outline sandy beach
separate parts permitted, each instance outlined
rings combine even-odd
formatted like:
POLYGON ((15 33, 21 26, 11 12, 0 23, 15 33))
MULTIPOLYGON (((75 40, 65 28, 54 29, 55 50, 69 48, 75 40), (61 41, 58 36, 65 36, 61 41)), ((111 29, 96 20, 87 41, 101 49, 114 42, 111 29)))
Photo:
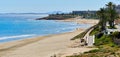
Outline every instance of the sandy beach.
MULTIPOLYGON (((70 48, 69 45, 71 44, 71 40, 70 39, 84 31, 86 29, 78 29, 80 30, 76 30, 72 32, 70 32, 59 34, 44 36, 38 37, 27 39, 15 41, 7 43, 0 44, 0 57, 49 57, 55 54, 63 53, 63 55, 67 55, 66 54, 70 55, 75 52, 83 52, 91 50, 93 48, 82 48, 84 47, 80 48, 70 48)), ((87 23, 91 21, 84 20, 80 21, 87 24, 87 23)), ((91 24, 95 23, 94 24, 98 22, 96 20, 92 20, 94 22, 92 23, 91 24)), ((75 19, 74 21, 76 21, 75 19)))
POLYGON ((63 20, 59 20, 57 21, 66 22, 75 22, 79 24, 93 24, 94 25, 98 23, 99 21, 96 19, 86 19, 82 18, 79 16, 75 18, 71 18, 63 20))

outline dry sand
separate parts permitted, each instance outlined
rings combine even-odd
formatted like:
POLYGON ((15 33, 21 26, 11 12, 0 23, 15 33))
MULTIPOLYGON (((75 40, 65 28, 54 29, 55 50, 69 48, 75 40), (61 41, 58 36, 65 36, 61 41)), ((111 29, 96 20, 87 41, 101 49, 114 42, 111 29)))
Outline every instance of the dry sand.
MULTIPOLYGON (((80 29, 72 32, 71 32, 59 34, 53 35, 51 35, 39 37, 28 39, 16 41, 2 44, 0 44, 0 57, 49 57, 55 54, 59 54, 62 53, 63 55, 63 57, 66 55, 70 55, 75 52, 83 52, 91 50, 91 48, 69 48, 68 46, 71 42, 71 40, 70 39, 79 34, 86 29, 80 29)), ((86 22, 87 24, 87 21, 86 22)))
POLYGON ((50 56, 59 52, 69 47, 66 46, 70 43, 70 39, 77 35, 78 34, 82 31, 84 30, 79 30, 81 31, 77 31, 66 33, 60 34, 47 36, 45 37, 40 37, 32 39, 23 40, 9 43, 1 44, 0 47, 0 57, 50 57, 50 56))
POLYGON ((68 22, 75 22, 79 24, 93 24, 93 25, 98 23, 100 21, 96 19, 84 19, 80 17, 75 17, 77 18, 71 18, 63 20, 59 20, 57 21, 68 22))

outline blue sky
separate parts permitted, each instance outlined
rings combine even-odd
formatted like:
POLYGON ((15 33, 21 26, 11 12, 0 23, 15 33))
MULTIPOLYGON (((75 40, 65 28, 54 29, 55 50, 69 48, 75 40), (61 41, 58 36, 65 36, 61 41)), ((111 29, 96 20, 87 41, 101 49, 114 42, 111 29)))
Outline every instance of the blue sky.
POLYGON ((92 10, 97 10, 102 7, 107 3, 111 1, 112 2, 116 4, 120 4, 120 0, 0 0, 0 13, 13 13, 11 12, 16 13, 31 12, 37 12, 35 13, 39 12, 43 12, 41 13, 47 12, 58 11, 69 12, 75 10, 89 10, 87 9, 92 10))

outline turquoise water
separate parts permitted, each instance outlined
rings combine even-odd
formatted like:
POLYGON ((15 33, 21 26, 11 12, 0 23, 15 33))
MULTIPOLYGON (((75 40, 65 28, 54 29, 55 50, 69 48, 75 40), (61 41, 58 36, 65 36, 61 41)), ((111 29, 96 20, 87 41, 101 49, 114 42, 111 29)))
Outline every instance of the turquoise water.
POLYGON ((91 26, 92 25, 86 24, 79 24, 68 22, 57 22, 53 20, 35 20, 35 18, 42 17, 44 16, 41 15, 0 15, 0 42, 6 42, 10 41, 23 39, 37 36, 41 36, 45 35, 56 34, 67 32, 73 31, 75 29, 80 27, 81 28, 87 28, 91 26))

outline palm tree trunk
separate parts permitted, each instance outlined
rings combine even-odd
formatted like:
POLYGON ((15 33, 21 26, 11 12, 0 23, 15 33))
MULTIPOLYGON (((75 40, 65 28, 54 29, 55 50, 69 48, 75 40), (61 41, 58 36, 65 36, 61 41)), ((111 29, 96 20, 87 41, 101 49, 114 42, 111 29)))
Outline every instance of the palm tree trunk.
POLYGON ((109 24, 112 29, 112 21, 110 19, 109 24))

